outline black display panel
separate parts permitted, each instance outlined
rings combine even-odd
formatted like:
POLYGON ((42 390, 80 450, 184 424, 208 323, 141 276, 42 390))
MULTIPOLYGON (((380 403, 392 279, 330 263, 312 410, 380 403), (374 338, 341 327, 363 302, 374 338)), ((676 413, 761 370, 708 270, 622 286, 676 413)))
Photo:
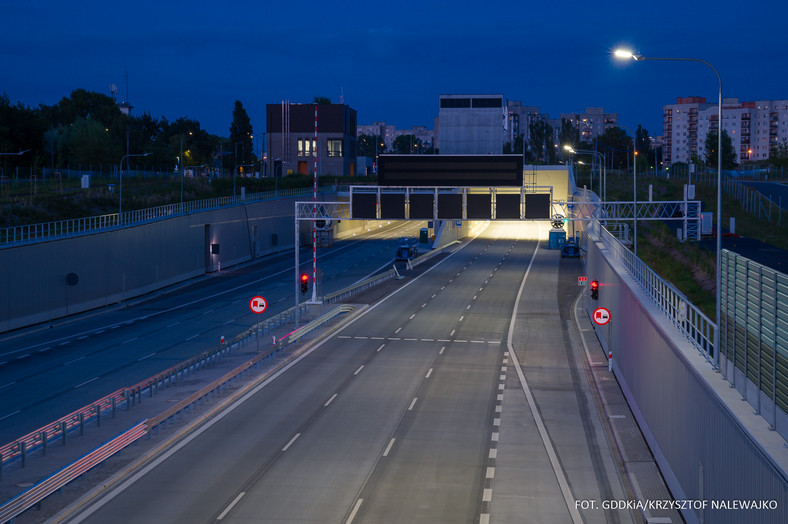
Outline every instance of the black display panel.
POLYGON ((520 194, 497 194, 496 199, 496 219, 520 219, 520 194))
POLYGON ((438 194, 438 218, 445 219, 462 219, 462 194, 438 194))
POLYGON ((377 205, 377 195, 372 193, 368 194, 364 194, 354 193, 352 203, 352 217, 355 219, 376 219, 377 217, 376 209, 377 205))
POLYGON ((380 196, 380 219, 405 219, 405 194, 390 194, 382 193, 380 196))
POLYGON ((434 217, 433 205, 434 199, 434 194, 418 194, 410 193, 410 210, 409 219, 433 219, 434 217))
POLYGON ((525 219, 543 219, 550 218, 550 194, 525 194, 525 219))
POLYGON ((523 182, 523 161, 521 155, 380 155, 378 185, 383 186, 415 186, 430 187, 441 186, 448 187, 471 186, 512 186, 521 187, 523 182))
POLYGON ((491 196, 488 192, 487 194, 468 194, 466 203, 467 219, 482 219, 487 220, 491 219, 491 196))

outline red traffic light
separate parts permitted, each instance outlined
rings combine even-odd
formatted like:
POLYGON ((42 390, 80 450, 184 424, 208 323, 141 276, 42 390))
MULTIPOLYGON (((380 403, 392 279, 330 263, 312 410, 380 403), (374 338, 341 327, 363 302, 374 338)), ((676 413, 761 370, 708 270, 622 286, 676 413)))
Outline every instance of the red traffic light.
POLYGON ((301 287, 301 291, 302 293, 306 293, 308 289, 309 277, 310 276, 306 273, 302 273, 300 277, 301 287))
POLYGON ((592 299, 597 300, 598 298, 599 282, 596 280, 592 280, 590 283, 591 297, 592 299))
POLYGON ((302 273, 300 278, 302 282, 308 282, 309 278, 308 274, 306 273, 302 273))

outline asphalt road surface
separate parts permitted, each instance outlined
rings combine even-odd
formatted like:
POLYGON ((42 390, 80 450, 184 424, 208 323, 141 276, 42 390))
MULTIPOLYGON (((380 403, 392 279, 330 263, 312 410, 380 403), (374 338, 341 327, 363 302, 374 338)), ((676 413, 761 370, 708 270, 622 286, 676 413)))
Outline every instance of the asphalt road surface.
POLYGON ((122 483, 91 503, 71 522, 342 522, 346 523, 573 522, 631 522, 629 512, 579 514, 578 500, 621 498, 625 490, 600 422, 576 348, 570 340, 566 313, 575 297, 580 261, 562 262, 558 253, 538 247, 547 234, 537 223, 494 223, 480 236, 365 310, 349 323, 190 434, 122 483))
MULTIPOLYGON (((268 309, 262 317, 272 316, 294 305, 294 254, 290 252, 237 268, 205 276, 163 294, 159 293, 106 309, 59 321, 50 326, 41 326, 0 335, 0 443, 9 442, 123 387, 131 386, 159 372, 217 345, 222 335, 229 339, 262 319, 247 306, 252 296, 262 295, 268 300, 268 309)), ((318 250, 319 264, 325 284, 319 293, 326 294, 351 284, 382 268, 388 269, 394 262, 396 236, 417 236, 421 222, 380 223, 380 227, 351 239, 335 243, 334 247, 318 250)), ((303 270, 311 269, 311 248, 302 253, 303 270)))

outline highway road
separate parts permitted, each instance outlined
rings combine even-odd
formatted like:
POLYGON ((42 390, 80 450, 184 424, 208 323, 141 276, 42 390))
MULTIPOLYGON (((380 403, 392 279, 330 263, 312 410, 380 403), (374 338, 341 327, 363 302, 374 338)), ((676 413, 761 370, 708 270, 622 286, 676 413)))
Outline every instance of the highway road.
MULTIPOLYGON (((55 322, 52 326, 41 326, 0 335, 0 443, 9 442, 123 387, 132 385, 216 345, 222 335, 229 339, 262 319, 294 306, 294 255, 291 251, 236 268, 205 276, 170 290, 94 312, 55 322), (248 309, 249 298, 262 294, 270 303, 266 313, 258 317, 248 309)), ((394 262, 396 236, 416 236, 423 222, 380 223, 380 227, 348 240, 336 242, 333 247, 318 250, 319 266, 325 282, 319 293, 324 294, 347 286, 382 268, 388 269, 394 262)), ((311 247, 301 253, 302 269, 311 272, 311 247)))
POLYGON ((373 305, 222 412, 183 438, 149 464, 84 508, 71 522, 259 522, 430 523, 489 522, 631 522, 628 512, 579 514, 577 500, 622 498, 624 489, 568 331, 568 309, 577 294, 576 277, 581 268, 579 260, 563 261, 557 252, 539 249, 539 239, 548 233, 536 223, 492 223, 484 233, 373 305))

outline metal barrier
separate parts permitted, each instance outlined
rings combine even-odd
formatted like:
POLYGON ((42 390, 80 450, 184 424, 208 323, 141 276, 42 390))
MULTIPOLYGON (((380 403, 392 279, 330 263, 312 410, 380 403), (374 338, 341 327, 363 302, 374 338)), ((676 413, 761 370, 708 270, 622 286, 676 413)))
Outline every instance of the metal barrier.
POLYGON ((37 224, 0 228, 0 248, 91 233, 165 219, 187 214, 249 203, 311 195, 313 188, 296 188, 284 190, 264 192, 231 197, 222 197, 181 203, 105 215, 37 224))
POLYGON ((342 289, 338 291, 324 296, 322 301, 325 303, 334 303, 344 299, 356 293, 363 291, 384 281, 388 280, 397 276, 396 270, 392 269, 386 272, 370 277, 362 281, 342 289))
POLYGON ((18 516, 73 480, 145 435, 148 430, 147 421, 142 421, 120 435, 38 483, 11 499, 0 507, 0 522, 4 523, 18 516))
POLYGON ((460 241, 456 240, 445 245, 440 248, 432 250, 420 256, 408 261, 407 265, 408 269, 412 269, 418 265, 422 263, 443 252, 443 250, 453 245, 461 243, 460 241))
POLYGON ((589 226, 589 233, 599 239, 609 249, 614 260, 622 264, 625 269, 646 292, 669 320, 673 323, 691 344, 711 363, 714 357, 714 348, 713 343, 716 324, 695 306, 677 289, 658 275, 631 251, 622 244, 620 240, 600 224, 598 220, 593 220, 589 226))

